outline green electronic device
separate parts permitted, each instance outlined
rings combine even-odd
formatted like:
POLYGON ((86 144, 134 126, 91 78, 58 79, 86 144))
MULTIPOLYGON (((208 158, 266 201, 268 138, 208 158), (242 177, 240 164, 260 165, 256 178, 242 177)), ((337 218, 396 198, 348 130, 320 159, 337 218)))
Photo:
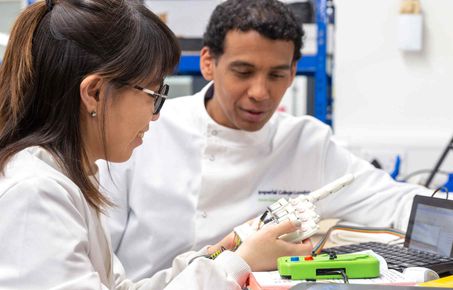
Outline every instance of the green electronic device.
POLYGON ((307 280, 330 279, 335 279, 342 278, 342 271, 346 276, 348 278, 374 278, 380 276, 379 260, 373 256, 366 254, 342 254, 336 255, 331 253, 314 256, 287 256, 278 258, 277 262, 279 274, 284 278, 289 278, 293 280, 307 280))

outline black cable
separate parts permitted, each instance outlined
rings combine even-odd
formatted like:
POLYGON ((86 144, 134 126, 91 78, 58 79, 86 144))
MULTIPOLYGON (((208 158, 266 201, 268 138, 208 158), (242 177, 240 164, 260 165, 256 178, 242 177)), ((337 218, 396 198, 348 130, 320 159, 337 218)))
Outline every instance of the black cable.
POLYGON ((268 217, 269 213, 270 214, 272 215, 269 209, 268 209, 259 217, 260 223, 258 225, 258 229, 262 228, 261 227, 261 224, 266 224, 275 220, 276 219, 272 216, 268 217))
POLYGON ((331 270, 325 271, 324 270, 323 275, 341 275, 344 283, 347 284, 349 284, 349 281, 347 276, 345 272, 345 270, 341 269, 337 270, 331 270))
POLYGON ((209 260, 209 255, 200 255, 196 256, 190 259, 187 264, 189 265, 195 260, 199 258, 208 258, 209 260))
POLYGON ((347 284, 349 284, 349 281, 347 276, 344 270, 339 270, 338 273, 339 271, 341 275, 342 275, 344 283, 347 284))
POLYGON ((425 187, 429 188, 429 186, 435 175, 439 170, 443 162, 446 158, 447 155, 450 150, 453 150, 453 136, 452 138, 447 145, 443 152, 441 156, 432 170, 425 184, 425 187))
POLYGON ((440 190, 444 190, 446 193, 446 200, 448 200, 449 194, 448 188, 447 188, 443 186, 438 188, 433 192, 434 193, 430 196, 433 197, 434 197, 436 193, 440 191, 440 190))
POLYGON ((266 210, 260 217, 260 221, 263 222, 264 222, 265 219, 269 211, 270 210, 266 210))

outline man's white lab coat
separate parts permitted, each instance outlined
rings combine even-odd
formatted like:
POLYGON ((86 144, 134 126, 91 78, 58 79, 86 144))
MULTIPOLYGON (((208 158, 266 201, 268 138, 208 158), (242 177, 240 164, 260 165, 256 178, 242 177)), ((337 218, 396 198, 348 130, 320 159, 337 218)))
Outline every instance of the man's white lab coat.
MULTIPOLYGON (((16 154, 7 164, 5 175, 0 177, 0 289, 125 289, 162 289, 173 279, 166 289, 241 289, 250 269, 244 261, 232 252, 223 252, 215 261, 200 257, 187 267, 188 259, 204 253, 187 253, 176 258, 171 269, 158 273, 150 279, 145 279, 137 283, 125 279, 123 267, 112 252, 109 235, 105 230, 102 219, 87 202, 80 190, 62 171, 51 155, 45 150, 39 147, 30 147, 16 154)), ((145 254, 149 249, 144 248, 139 251, 145 254)))
POLYGON ((197 94, 166 101, 158 122, 153 122, 144 139, 144 144, 134 152, 133 157, 126 164, 110 164, 112 179, 103 163, 101 173, 101 183, 119 206, 112 211, 109 223, 111 227, 113 247, 130 277, 134 279, 142 278, 170 265, 172 258, 177 254, 217 242, 236 226, 262 213, 266 206, 282 197, 293 197, 315 190, 347 173, 354 173, 357 177, 353 184, 319 202, 316 208, 322 218, 336 218, 370 226, 395 227, 401 229, 406 228, 413 196, 417 193, 426 193, 426 189, 416 186, 394 182, 386 173, 373 167, 367 162, 359 159, 335 143, 331 138, 331 129, 312 117, 296 117, 277 112, 263 128, 256 132, 247 132, 223 127, 212 120, 205 110, 205 96, 212 96, 212 89, 210 84, 197 94))

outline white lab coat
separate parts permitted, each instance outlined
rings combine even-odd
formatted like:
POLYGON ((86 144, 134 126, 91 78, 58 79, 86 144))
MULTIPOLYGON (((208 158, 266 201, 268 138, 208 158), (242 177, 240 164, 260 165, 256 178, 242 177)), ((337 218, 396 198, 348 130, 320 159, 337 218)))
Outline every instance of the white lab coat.
MULTIPOLYGON (((157 274, 150 279, 145 279, 137 283, 125 279, 123 268, 112 252, 109 235, 105 230, 102 219, 88 203, 77 186, 64 174, 50 154, 40 147, 30 147, 16 154, 7 165, 4 176, 0 176, 0 289, 164 289, 205 289, 240 289, 244 283, 250 269, 244 261, 232 252, 222 253, 215 261, 200 257, 187 267, 188 259, 205 252, 187 253, 175 259, 173 267, 157 274)), ((141 249, 142 254, 150 249, 141 249)), ((157 247, 152 251, 160 251, 157 247)))
POLYGON ((134 279, 144 277, 170 265, 172 257, 182 252, 201 248, 205 244, 215 243, 236 226, 262 213, 266 206, 282 197, 292 197, 315 190, 347 173, 355 173, 357 177, 353 184, 317 203, 317 210, 322 218, 335 218, 371 226, 393 227, 405 230, 414 194, 428 194, 422 187, 394 182, 386 173, 373 167, 367 162, 356 157, 332 141, 330 128, 312 117, 294 117, 278 111, 263 128, 256 132, 247 132, 224 127, 213 121, 207 113, 204 105, 205 95, 213 95, 209 85, 196 95, 167 100, 159 120, 153 124, 144 139, 144 144, 134 152, 133 157, 126 164, 110 164, 112 180, 103 163, 101 173, 101 183, 113 197, 119 207, 111 211, 110 225, 112 234, 113 248, 125 267, 127 275, 134 279), (171 239, 176 235, 179 239, 171 239), (161 251, 153 251, 157 247, 161 251))

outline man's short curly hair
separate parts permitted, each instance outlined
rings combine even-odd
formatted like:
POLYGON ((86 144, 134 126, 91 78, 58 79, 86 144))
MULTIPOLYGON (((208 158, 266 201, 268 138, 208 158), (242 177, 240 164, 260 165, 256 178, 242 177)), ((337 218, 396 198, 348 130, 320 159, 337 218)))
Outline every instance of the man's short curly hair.
POLYGON ((245 32, 253 30, 265 37, 274 40, 292 41, 294 44, 294 50, 293 61, 299 60, 301 56, 302 40, 304 34, 301 24, 297 22, 295 16, 284 3, 276 0, 228 0, 218 5, 211 16, 203 40, 203 45, 208 47, 213 55, 216 59, 224 53, 224 42, 226 35, 229 31, 236 30, 245 32))

